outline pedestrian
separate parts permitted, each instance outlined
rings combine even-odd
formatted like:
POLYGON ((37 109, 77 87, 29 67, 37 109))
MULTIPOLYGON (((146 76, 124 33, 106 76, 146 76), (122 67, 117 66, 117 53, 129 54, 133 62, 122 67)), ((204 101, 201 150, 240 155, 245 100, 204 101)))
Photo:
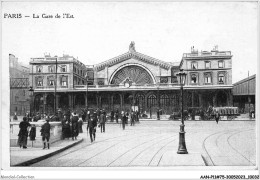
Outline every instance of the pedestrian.
POLYGON ((96 134, 97 120, 97 116, 96 112, 94 112, 93 117, 92 119, 91 117, 88 121, 87 128, 87 130, 89 133, 91 141, 91 144, 94 140, 95 141, 96 136, 95 132, 96 134))
POLYGON ((115 121, 114 120, 114 111, 112 109, 111 114, 111 122, 115 121))
POLYGON ((71 132, 70 128, 71 130, 70 123, 67 119, 64 124, 63 131, 63 139, 68 138, 68 140, 71 136, 71 132))
POLYGON ((21 149, 22 146, 24 150, 25 149, 27 148, 27 143, 28 131, 28 127, 29 127, 32 125, 28 122, 27 117, 23 117, 23 121, 21 123, 20 121, 19 128, 20 128, 18 136, 19 137, 18 140, 18 145, 19 145, 21 149))
POLYGON ((104 132, 105 132, 105 128, 106 118, 105 111, 103 111, 100 116, 100 121, 101 133, 104 132))
POLYGON ((83 121, 81 117, 80 117, 78 121, 78 131, 79 133, 83 133, 82 124, 83 126, 83 121))
POLYGON ((16 112, 15 113, 13 119, 14 121, 18 120, 18 118, 16 112))
POLYGON ((135 112, 132 111, 129 116, 130 118, 131 126, 134 126, 135 117, 133 116, 135 116, 135 112))
POLYGON ((78 132, 78 122, 79 118, 77 114, 76 113, 75 111, 73 114, 72 112, 71 125, 72 126, 71 129, 72 131, 71 132, 72 140, 75 140, 73 139, 77 140, 78 132))
POLYGON ((86 122, 86 111, 84 109, 82 112, 82 118, 83 122, 86 122))
POLYGON ((136 121, 139 122, 139 119, 140 113, 137 109, 136 111, 136 121))
POLYGON ((123 130, 125 129, 125 125, 127 120, 126 113, 124 112, 122 112, 122 119, 121 119, 123 130))
POLYGON ((118 123, 119 113, 117 108, 115 115, 116 123, 118 123))
POLYGON ((220 115, 218 111, 216 111, 215 118, 215 119, 218 125, 218 121, 220 120, 220 115))
POLYGON ((42 125, 41 130, 42 139, 43 143, 43 149, 47 148, 46 147, 46 143, 49 150, 50 146, 49 142, 50 138, 50 131, 51 127, 49 123, 49 120, 51 119, 46 119, 46 122, 42 125))

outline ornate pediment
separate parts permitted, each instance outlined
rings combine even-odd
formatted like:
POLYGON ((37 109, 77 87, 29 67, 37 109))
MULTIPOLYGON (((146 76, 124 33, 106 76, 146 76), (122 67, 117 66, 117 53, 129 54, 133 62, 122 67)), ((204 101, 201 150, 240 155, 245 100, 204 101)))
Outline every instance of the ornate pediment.
POLYGON ((126 53, 111 59, 96 65, 95 64, 94 70, 95 68, 98 72, 106 67, 110 67, 114 65, 122 62, 132 58, 147 63, 155 65, 159 65, 161 68, 168 69, 174 66, 169 63, 151 57, 138 52, 136 52, 135 47, 134 41, 133 43, 132 41, 129 47, 129 51, 126 53))

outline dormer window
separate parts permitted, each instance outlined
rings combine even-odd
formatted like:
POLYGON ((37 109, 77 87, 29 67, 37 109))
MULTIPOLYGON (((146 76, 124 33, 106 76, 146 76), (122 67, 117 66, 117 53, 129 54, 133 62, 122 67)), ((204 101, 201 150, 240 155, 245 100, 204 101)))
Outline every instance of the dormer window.
POLYGON ((197 69, 198 67, 197 66, 197 62, 191 62, 191 69, 197 69))

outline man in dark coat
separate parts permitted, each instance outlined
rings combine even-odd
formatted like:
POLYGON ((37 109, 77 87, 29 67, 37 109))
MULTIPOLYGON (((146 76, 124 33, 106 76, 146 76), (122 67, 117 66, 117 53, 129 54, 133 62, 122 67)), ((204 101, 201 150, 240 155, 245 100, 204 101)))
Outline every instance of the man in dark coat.
POLYGON ((97 115, 94 111, 93 118, 88 119, 87 130, 88 132, 89 130, 90 140, 91 138, 91 143, 92 143, 94 139, 95 142, 95 139, 96 135, 95 137, 97 122, 97 115))
POLYGON ((105 128, 106 118, 105 112, 104 110, 100 116, 100 123, 101 129, 101 133, 104 132, 105 132, 105 128))
POLYGON ((115 113, 116 124, 117 123, 118 123, 119 114, 118 109, 117 109, 115 113))
POLYGON ((18 136, 19 136, 18 141, 18 143, 21 149, 22 146, 24 150, 25 149, 27 148, 27 143, 28 131, 28 127, 32 125, 27 121, 27 117, 23 117, 23 121, 21 122, 20 122, 19 126, 20 130, 18 136))
POLYGON ((123 130, 125 129, 125 125, 127 121, 127 117, 125 112, 123 112, 122 115, 122 120, 121 118, 123 130))
POLYGON ((220 120, 220 115, 218 111, 216 111, 215 118, 215 119, 218 125, 219 118, 220 120))
POLYGON ((72 115, 71 124, 72 122, 72 129, 71 127, 72 131, 71 133, 72 137, 72 140, 74 140, 74 138, 77 139, 78 133, 78 122, 79 118, 77 114, 76 113, 75 111, 72 115))
POLYGON ((115 121, 114 120, 114 111, 112 109, 111 114, 111 122, 115 121))
POLYGON ((42 128, 41 131, 42 138, 43 144, 43 149, 47 148, 46 147, 46 143, 47 145, 49 150, 50 146, 49 143, 50 135, 50 131, 51 127, 49 123, 49 119, 48 118, 44 124, 43 124, 41 128, 42 128))

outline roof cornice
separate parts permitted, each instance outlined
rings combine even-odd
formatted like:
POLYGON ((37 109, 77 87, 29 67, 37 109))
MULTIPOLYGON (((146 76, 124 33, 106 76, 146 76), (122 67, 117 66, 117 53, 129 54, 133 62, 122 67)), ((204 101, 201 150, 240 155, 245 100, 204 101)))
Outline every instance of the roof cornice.
POLYGON ((94 69, 98 71, 99 71, 105 68, 106 67, 110 67, 114 65, 129 59, 132 58, 134 58, 142 61, 147 63, 157 65, 165 69, 168 69, 174 66, 166 62, 151 57, 135 51, 128 51, 128 52, 113 58, 99 64, 95 65, 94 69))

